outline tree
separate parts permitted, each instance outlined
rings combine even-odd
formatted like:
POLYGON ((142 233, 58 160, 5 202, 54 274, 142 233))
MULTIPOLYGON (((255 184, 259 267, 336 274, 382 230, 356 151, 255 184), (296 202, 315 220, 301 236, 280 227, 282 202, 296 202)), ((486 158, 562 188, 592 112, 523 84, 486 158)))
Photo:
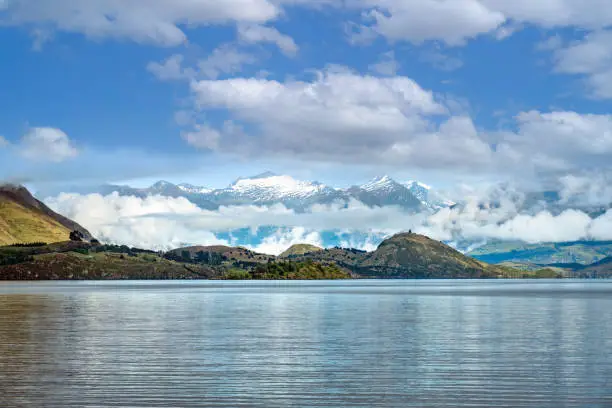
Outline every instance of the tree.
POLYGON ((185 262, 191 262, 191 255, 189 251, 185 250, 184 249, 181 253, 182 260, 185 262))
POLYGON ((79 231, 75 230, 70 233, 69 237, 71 241, 75 241, 78 242, 83 241, 84 237, 83 233, 79 231))
POLYGON ((204 264, 208 264, 209 262, 209 253, 207 252, 202 251, 198 251, 196 255, 196 259, 197 263, 204 264))

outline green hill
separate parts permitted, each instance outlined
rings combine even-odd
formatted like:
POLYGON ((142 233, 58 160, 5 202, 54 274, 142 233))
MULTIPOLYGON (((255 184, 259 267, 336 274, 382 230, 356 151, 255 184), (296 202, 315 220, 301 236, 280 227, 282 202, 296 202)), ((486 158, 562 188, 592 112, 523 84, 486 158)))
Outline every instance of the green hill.
POLYGON ((309 244, 295 244, 289 248, 279 255, 279 257, 284 258, 295 256, 303 255, 309 253, 321 251, 324 249, 317 246, 309 244))
POLYGON ((318 262, 337 265, 352 272, 356 276, 367 278, 484 278, 518 277, 523 273, 515 269, 490 265, 462 254, 446 244, 429 238, 425 236, 411 233, 401 233, 383 241, 375 251, 367 252, 353 249, 333 248, 292 257, 292 260, 301 261, 308 259, 318 262))
POLYGON ((5 185, 0 185, 0 245, 9 245, 17 243, 43 242, 48 243, 59 242, 68 240, 70 232, 74 230, 81 231, 86 239, 91 238, 89 232, 76 223, 56 213, 31 195, 28 190, 21 186, 5 185))

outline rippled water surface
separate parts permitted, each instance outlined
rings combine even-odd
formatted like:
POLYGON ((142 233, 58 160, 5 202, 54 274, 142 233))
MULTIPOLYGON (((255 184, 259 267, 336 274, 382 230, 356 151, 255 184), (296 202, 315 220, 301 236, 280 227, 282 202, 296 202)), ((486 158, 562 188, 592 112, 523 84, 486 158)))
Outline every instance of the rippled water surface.
POLYGON ((209 406, 312 407, 612 407, 612 281, 352 281, 348 282, 208 282, 0 283, 0 407, 205 407, 209 406))

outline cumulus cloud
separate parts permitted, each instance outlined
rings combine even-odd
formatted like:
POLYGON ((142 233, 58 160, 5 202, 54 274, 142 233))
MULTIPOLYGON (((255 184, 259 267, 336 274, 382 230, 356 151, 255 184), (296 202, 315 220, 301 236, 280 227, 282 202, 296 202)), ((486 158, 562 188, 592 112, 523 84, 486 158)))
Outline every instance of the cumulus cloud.
POLYGON ((2 148, 8 146, 9 144, 8 140, 1 135, 0 136, 0 148, 2 148))
POLYGON ((67 134, 58 129, 45 127, 31 128, 21 139, 19 147, 23 155, 29 159, 45 161, 61 162, 73 158, 77 156, 79 152, 73 145, 67 134))
POLYGON ((594 219, 579 210, 568 210, 556 215, 544 210, 532 214, 523 212, 511 190, 495 199, 497 205, 483 205, 480 197, 469 197, 465 205, 451 209, 443 209, 434 214, 409 214, 396 207, 371 208, 355 201, 346 206, 340 204, 316 205, 304 213, 297 213, 281 205, 264 207, 250 206, 223 207, 214 211, 200 209, 186 199, 154 196, 144 198, 126 197, 115 194, 105 196, 97 195, 64 194, 44 200, 51 208, 77 221, 102 240, 136 246, 163 249, 196 244, 228 244, 228 240, 218 239, 218 233, 248 228, 254 231, 264 227, 278 227, 277 231, 251 247, 265 253, 278 254, 294 243, 307 243, 323 246, 322 232, 327 231, 339 231, 344 234, 342 246, 357 246, 371 250, 386 236, 410 229, 436 239, 450 241, 461 239, 476 241, 486 239, 501 239, 522 240, 530 243, 566 241, 591 238, 612 240, 612 210, 594 219), (365 234, 365 239, 355 240, 354 233, 365 234))
POLYGON ((293 81, 281 82, 257 78, 235 78, 214 81, 208 80, 191 83, 198 110, 224 109, 233 115, 233 132, 223 131, 219 145, 221 151, 251 154, 288 155, 301 159, 377 162, 446 167, 446 163, 482 163, 490 160, 490 149, 480 137, 469 117, 451 117, 437 126, 436 118, 448 116, 448 109, 437 101, 433 93, 422 88, 410 78, 399 76, 384 78, 358 75, 347 70, 330 69, 316 73, 314 81, 293 81), (450 143, 458 149, 449 149, 442 143, 450 143), (236 130, 249 127, 249 132, 236 130), (441 161, 430 160, 436 155, 441 161))
POLYGON ((173 80, 188 80, 194 77, 195 73, 193 69, 183 67, 184 55, 176 54, 169 57, 162 62, 150 62, 147 66, 147 70, 150 72, 160 80, 164 81, 173 80))
POLYGON ((199 60, 197 64, 197 72, 199 72, 201 77, 205 78, 216 79, 222 74, 234 74, 240 72, 245 65, 254 64, 257 60, 253 55, 239 50, 236 46, 229 44, 218 46, 207 58, 199 60))
POLYGON ((298 50, 298 46, 290 36, 280 33, 276 28, 255 24, 242 24, 238 26, 238 34, 241 41, 252 44, 259 43, 271 43, 276 44, 283 53, 289 56, 293 56, 297 54, 298 50))
POLYGON ((364 0, 365 5, 371 7, 365 15, 370 27, 377 33, 393 40, 405 40, 418 44, 428 40, 440 40, 445 42, 449 45, 463 45, 469 39, 485 33, 491 32, 504 23, 506 19, 503 13, 488 7, 478 0, 457 0, 453 1, 421 0, 364 0))
POLYGON ((509 156, 513 156, 517 162, 528 163, 549 171, 566 171, 589 168, 607 168, 609 161, 609 157, 612 152, 612 115, 581 114, 567 111, 559 111, 544 113, 537 111, 521 112, 516 118, 518 132, 504 134, 499 144, 499 150, 509 156))
POLYGON ((379 61, 377 63, 369 65, 369 69, 374 72, 378 73, 382 75, 391 76, 395 76, 400 67, 399 62, 395 59, 395 55, 394 51, 389 51, 382 54, 379 61))
POLYGON ((2 23, 14 25, 19 24, 30 25, 36 28, 43 26, 51 27, 56 30, 83 34, 91 38, 125 38, 142 43, 150 43, 162 46, 176 46, 188 40, 183 28, 186 24, 191 27, 212 24, 219 24, 237 21, 259 23, 274 19, 281 11, 277 3, 266 0, 226 0, 222 1, 212 0, 150 0, 145 2, 138 0, 16 0, 5 5, 4 15, 0 16, 2 23))
POLYGON ((608 173, 592 173, 584 175, 577 175, 569 174, 560 178, 560 182, 561 186, 559 194, 563 204, 579 206, 606 206, 612 203, 612 175, 608 173))
POLYGON ((179 80, 189 81, 204 78, 215 79, 224 74, 235 74, 241 71, 245 65, 253 64, 258 61, 252 54, 242 51, 232 44, 223 44, 212 51, 207 57, 198 59, 190 66, 185 60, 185 56, 180 54, 173 55, 161 62, 150 62, 147 66, 147 70, 160 80, 164 81, 179 80))
POLYGON ((249 157, 266 156, 287 156, 308 161, 322 162, 383 163, 430 170, 449 170, 469 174, 487 173, 496 177, 513 176, 533 177, 574 171, 580 168, 606 168, 610 166, 608 158, 612 150, 612 115, 582 114, 570 111, 541 112, 537 111, 519 112, 514 119, 514 131, 486 131, 478 128, 468 114, 455 112, 453 100, 425 89, 407 76, 378 77, 357 74, 344 67, 328 67, 310 81, 289 80, 282 82, 260 78, 233 78, 221 80, 191 81, 195 114, 223 108, 231 117, 219 130, 202 123, 188 132, 190 144, 249 157))
POLYGON ((595 30, 607 27, 612 24, 612 13, 607 0, 589 0, 578 2, 571 0, 543 0, 539 1, 525 0, 461 0, 449 1, 427 0, 360 0, 356 2, 367 11, 363 13, 364 21, 357 33, 370 37, 373 32, 393 40, 403 40, 418 44, 431 40, 439 40, 451 46, 463 45, 469 40, 484 34, 494 34, 497 39, 504 39, 525 25, 535 25, 546 28, 572 27, 595 30))
POLYGON ((612 98, 612 30, 599 31, 586 35, 583 40, 564 46, 553 42, 554 50, 555 71, 559 73, 578 75, 584 76, 588 92, 592 97, 602 99, 608 99, 612 98))

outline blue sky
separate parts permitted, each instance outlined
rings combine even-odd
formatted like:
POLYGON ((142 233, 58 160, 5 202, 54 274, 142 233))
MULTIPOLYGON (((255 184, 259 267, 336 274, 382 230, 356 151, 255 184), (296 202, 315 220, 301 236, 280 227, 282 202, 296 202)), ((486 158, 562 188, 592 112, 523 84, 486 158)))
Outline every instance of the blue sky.
POLYGON ((143 1, 0 0, 0 37, 2 60, 0 67, 0 133, 6 141, 0 149, 0 177, 32 183, 67 182, 95 183, 125 181, 138 185, 159 179, 219 187, 237 178, 268 170, 340 185, 358 183, 385 172, 399 179, 416 178, 435 185, 482 179, 550 178, 608 172, 612 145, 612 43, 608 39, 612 13, 602 10, 600 1, 545 0, 536 2, 495 0, 436 1, 432 0, 324 0, 307 2, 298 0, 166 1, 143 1))

